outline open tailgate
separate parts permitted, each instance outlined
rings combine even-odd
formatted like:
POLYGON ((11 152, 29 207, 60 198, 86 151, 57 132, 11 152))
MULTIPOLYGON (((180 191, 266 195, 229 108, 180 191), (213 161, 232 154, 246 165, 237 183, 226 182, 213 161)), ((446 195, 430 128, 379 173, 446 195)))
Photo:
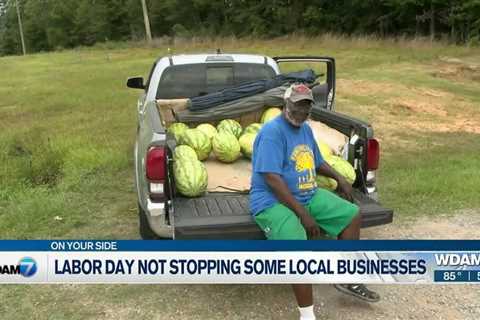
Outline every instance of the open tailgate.
MULTIPOLYGON (((174 229, 174 239, 265 239, 263 233, 255 223, 249 211, 248 199, 248 195, 244 194, 230 193, 211 193, 199 198, 191 198, 177 197, 174 201, 174 212, 172 222, 174 229)), ((386 224, 392 222, 393 210, 385 208, 375 201, 358 191, 354 190, 355 203, 359 205, 362 218, 362 228, 386 224)))

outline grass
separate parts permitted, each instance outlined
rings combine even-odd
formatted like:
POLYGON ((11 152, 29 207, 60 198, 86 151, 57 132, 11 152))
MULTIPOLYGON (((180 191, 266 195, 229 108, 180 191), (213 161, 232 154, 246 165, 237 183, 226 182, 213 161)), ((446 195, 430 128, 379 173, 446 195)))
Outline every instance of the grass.
POLYGON ((136 207, 133 190, 132 165, 132 146, 135 130, 135 92, 124 90, 124 81, 129 74, 137 72, 139 68, 134 62, 127 68, 116 58, 107 53, 103 54, 87 51, 36 55, 24 58, 6 58, 0 60, 0 65, 8 70, 10 76, 2 79, 1 122, 0 155, 2 165, 0 172, 2 181, 0 197, 2 222, 0 226, 0 234, 5 238, 83 237, 81 230, 86 225, 91 237, 136 237, 134 232, 121 235, 116 230, 122 230, 123 225, 135 225, 135 215, 131 209, 136 207))
MULTIPOLYGON (((164 43, 156 43, 161 47, 120 43, 53 53, 44 53, 20 57, 5 57, 0 59, 0 68, 5 76, 0 79, 0 160, 2 164, 0 168, 0 233, 3 238, 136 238, 136 204, 133 186, 132 151, 135 137, 136 99, 139 91, 125 89, 125 79, 132 75, 146 75, 154 60, 168 51, 164 43)), ((435 90, 449 96, 449 100, 441 106, 455 117, 470 116, 478 113, 480 82, 459 78, 454 80, 440 77, 432 71, 439 66, 449 67, 443 63, 445 57, 457 58, 479 64, 478 49, 410 41, 383 41, 367 39, 345 39, 326 36, 317 38, 285 38, 261 41, 252 39, 244 41, 225 39, 179 41, 169 44, 174 52, 205 52, 220 47, 227 51, 259 53, 270 55, 330 55, 336 57, 339 82, 337 98, 337 110, 371 122, 382 142, 383 155, 380 176, 380 195, 385 205, 393 207, 399 215, 450 211, 462 208, 480 206, 473 187, 480 184, 480 178, 473 168, 478 157, 474 151, 478 149, 477 135, 462 131, 440 132, 420 130, 407 130, 401 126, 416 120, 420 126, 430 121, 441 123, 451 121, 428 113, 412 111, 396 100, 409 96, 413 101, 422 101, 421 89, 435 90), (462 108, 454 104, 462 100, 462 108)))
POLYGON ((392 158, 385 159, 380 176, 381 195, 383 202, 396 209, 399 214, 407 213, 412 215, 448 213, 461 209, 480 207, 480 199, 477 194, 480 177, 477 167, 480 162, 480 153, 473 151, 479 148, 478 135, 470 134, 457 134, 453 136, 449 134, 428 134, 423 136, 424 140, 417 150, 401 153, 392 158), (438 141, 442 141, 442 146, 430 147, 438 141))
MULTIPOLYGON (((396 216, 409 216, 453 212, 459 209, 480 207, 478 194, 480 151, 479 133, 474 127, 451 123, 467 119, 479 125, 480 82, 459 76, 449 77, 438 76, 437 71, 452 65, 443 58, 457 58, 470 64, 480 65, 480 49, 442 45, 435 43, 412 41, 381 41, 364 38, 345 39, 327 36, 317 38, 289 37, 274 40, 198 39, 173 43, 157 42, 153 47, 140 43, 103 44, 96 47, 53 53, 0 58, 0 131, 0 237, 15 239, 82 238, 99 239, 137 239, 136 198, 133 185, 133 149, 136 125, 136 98, 140 92, 124 88, 127 76, 147 74, 152 63, 159 56, 166 54, 168 45, 176 52, 212 52, 219 47, 231 52, 249 52, 270 55, 331 55, 337 59, 338 83, 337 110, 371 122, 382 145, 381 167, 379 171, 380 198, 385 205, 394 208, 396 216)), ((223 313, 214 314, 208 306, 216 310, 233 310, 232 318, 240 318, 258 296, 272 297, 270 306, 281 313, 290 297, 281 287, 215 286, 153 286, 107 286, 50 285, 46 286, 0 286, 0 313, 4 319, 20 319, 177 318, 187 315, 191 318, 224 318, 223 313), (242 301, 232 309, 229 303, 240 296, 242 301), (188 301, 188 311, 177 307, 182 301, 188 301)), ((264 318, 273 313, 265 308, 264 318)))

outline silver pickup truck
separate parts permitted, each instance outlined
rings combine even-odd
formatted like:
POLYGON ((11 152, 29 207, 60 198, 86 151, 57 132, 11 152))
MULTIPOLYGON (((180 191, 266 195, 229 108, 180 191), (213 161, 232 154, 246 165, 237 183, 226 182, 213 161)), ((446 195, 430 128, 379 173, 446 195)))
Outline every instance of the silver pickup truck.
MULTIPOLYGON (((141 89, 142 93, 137 104, 138 114, 137 133, 134 150, 135 180, 138 202, 140 236, 144 239, 264 239, 264 235, 254 222, 248 209, 248 192, 207 192, 204 196, 197 198, 185 198, 175 193, 171 154, 176 145, 174 137, 167 133, 163 120, 157 106, 157 99, 192 98, 230 88, 249 81, 273 78, 281 73, 279 65, 291 63, 318 63, 323 65, 324 78, 314 89, 315 104, 311 116, 312 120, 325 124, 346 136, 347 142, 344 156, 355 168, 357 176, 353 186, 355 202, 359 205, 362 218, 362 227, 366 227, 386 224, 392 221, 393 211, 382 207, 377 201, 376 171, 378 167, 379 157, 379 145, 373 136, 373 129, 368 123, 334 111, 335 89, 335 59, 328 57, 270 57, 259 55, 233 54, 216 53, 218 54, 193 54, 162 57, 155 62, 146 81, 141 77, 132 77, 127 80, 127 87, 141 89)), ((208 119, 217 123, 220 119, 208 119)))

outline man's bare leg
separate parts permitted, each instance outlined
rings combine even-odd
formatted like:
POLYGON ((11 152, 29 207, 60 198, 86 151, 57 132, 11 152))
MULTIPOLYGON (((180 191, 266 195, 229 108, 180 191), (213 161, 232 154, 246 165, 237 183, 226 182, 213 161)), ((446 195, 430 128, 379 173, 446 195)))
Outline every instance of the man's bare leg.
MULTIPOLYGON (((313 290, 311 284, 294 284, 292 285, 296 298, 299 307, 305 307, 313 305, 313 290)), ((360 216, 358 213, 352 220, 350 224, 341 232, 338 238, 344 240, 355 240, 359 239, 360 233, 360 227, 361 221, 360 216)))
POLYGON ((314 320, 316 319, 313 308, 313 292, 312 294, 313 289, 311 284, 293 284, 292 286, 296 297, 300 314, 300 320, 314 320))
POLYGON ((310 284, 294 284, 292 285, 297 302, 299 307, 304 307, 311 306, 313 303, 313 295, 312 290, 313 292, 312 285, 310 284))
MULTIPOLYGON (((340 285, 334 285, 336 289, 344 293, 352 295, 370 302, 376 302, 380 300, 380 296, 375 292, 368 289, 362 284, 344 284, 340 285)), ((361 218, 358 213, 352 220, 350 224, 339 234, 338 239, 343 240, 358 240, 360 237, 360 232, 361 218)))

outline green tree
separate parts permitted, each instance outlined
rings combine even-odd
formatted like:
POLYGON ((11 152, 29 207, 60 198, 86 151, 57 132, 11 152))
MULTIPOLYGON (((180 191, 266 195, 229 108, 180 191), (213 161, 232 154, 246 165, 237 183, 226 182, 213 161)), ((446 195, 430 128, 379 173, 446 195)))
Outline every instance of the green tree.
POLYGON ((26 1, 26 2, 23 8, 24 12, 24 17, 23 21, 26 45, 29 50, 33 52, 50 50, 52 48, 48 42, 47 33, 49 18, 49 1, 45 0, 34 0, 32 1, 26 1))
MULTIPOLYGON (((128 20, 121 22, 128 27, 129 38, 134 40, 143 39, 145 38, 145 30, 144 26, 142 9, 140 0, 126 0, 125 7, 127 17, 126 19, 128 20)), ((150 11, 150 17, 152 14, 150 11)))
POLYGON ((77 5, 74 17, 74 31, 72 36, 74 37, 76 44, 87 45, 92 45, 100 41, 104 41, 110 38, 108 20, 108 12, 106 4, 104 1, 92 0, 80 0, 77 5))
POLYGON ((128 0, 105 0, 106 10, 106 16, 109 30, 108 31, 108 38, 111 40, 125 40, 129 38, 130 34, 128 4, 128 0))
POLYGON ((0 17, 0 55, 17 54, 21 54, 22 50, 21 48, 20 37, 18 26, 18 22, 17 18, 16 9, 12 1, 3 1, 2 11, 2 15, 0 17))
MULTIPOLYGON (((447 37, 458 43, 480 43, 480 0, 265 0, 147 0, 153 36, 215 36, 222 35, 251 36, 264 38, 280 36, 295 32, 303 32, 313 35, 327 32, 350 35, 376 34, 385 37, 405 35, 410 36, 429 36, 432 40, 447 37)), ((69 48, 80 45, 89 45, 108 40, 144 39, 145 33, 141 4, 139 0, 19 0, 21 4, 26 43, 30 51, 44 51, 59 48, 69 48)), ((0 0, 0 55, 21 53, 20 39, 15 7, 15 0, 0 0)))
POLYGON ((47 0, 49 11, 48 24, 46 30, 48 44, 52 48, 69 48, 79 44, 78 42, 78 38, 75 33, 77 31, 75 27, 75 15, 79 1, 71 0, 65 0, 61 1, 51 0, 47 0))

